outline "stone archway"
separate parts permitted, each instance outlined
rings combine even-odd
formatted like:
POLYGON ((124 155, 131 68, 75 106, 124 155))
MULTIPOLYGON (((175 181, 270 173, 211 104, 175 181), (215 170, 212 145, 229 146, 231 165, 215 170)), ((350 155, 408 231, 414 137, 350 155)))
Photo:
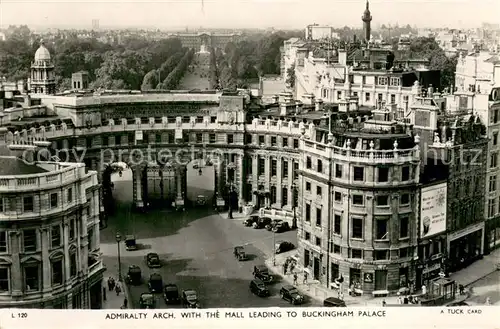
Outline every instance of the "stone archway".
POLYGON ((199 206, 212 205, 214 202, 216 183, 216 171, 213 163, 209 160, 203 159, 196 159, 187 164, 186 169, 186 201, 192 206, 199 206))

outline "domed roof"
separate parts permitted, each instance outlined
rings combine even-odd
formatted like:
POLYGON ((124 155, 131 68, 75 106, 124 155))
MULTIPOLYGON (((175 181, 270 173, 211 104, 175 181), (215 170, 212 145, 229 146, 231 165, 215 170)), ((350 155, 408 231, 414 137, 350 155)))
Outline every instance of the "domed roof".
POLYGON ((40 45, 35 54, 35 59, 34 57, 35 62, 38 61, 49 61, 51 60, 51 56, 49 51, 48 50, 44 45, 43 40, 41 40, 40 45))

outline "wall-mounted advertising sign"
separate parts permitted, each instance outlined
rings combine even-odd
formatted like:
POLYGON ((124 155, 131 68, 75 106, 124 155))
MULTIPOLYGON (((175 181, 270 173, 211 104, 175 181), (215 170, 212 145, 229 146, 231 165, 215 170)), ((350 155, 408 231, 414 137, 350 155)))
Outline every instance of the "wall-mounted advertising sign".
POLYGON ((420 231, 420 237, 423 238, 444 232, 446 228, 447 200, 447 183, 443 183, 423 188, 421 189, 420 231))

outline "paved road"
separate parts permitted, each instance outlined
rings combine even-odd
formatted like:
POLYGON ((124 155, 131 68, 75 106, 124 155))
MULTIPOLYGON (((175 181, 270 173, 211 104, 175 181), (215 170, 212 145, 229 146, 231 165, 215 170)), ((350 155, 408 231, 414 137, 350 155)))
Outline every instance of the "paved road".
POLYGON ((500 271, 495 271, 489 275, 479 280, 472 285, 472 296, 467 300, 474 303, 485 304, 487 298, 490 297, 491 304, 496 305, 500 305, 500 271))
MULTIPOLYGON (((224 219, 217 214, 210 214, 209 210, 189 210, 185 213, 160 212, 144 215, 128 214, 128 216, 118 216, 110 220, 108 228, 102 231, 101 249, 104 255, 104 262, 111 273, 117 273, 117 246, 113 239, 116 229, 131 232, 133 226, 141 247, 139 251, 127 252, 121 245, 122 270, 124 274, 129 265, 134 264, 139 265, 143 271, 143 278, 148 278, 150 273, 157 271, 162 275, 164 282, 174 282, 182 289, 195 289, 198 293, 202 307, 255 307, 290 306, 278 297, 278 291, 281 286, 280 282, 270 287, 272 296, 268 298, 260 298, 250 294, 248 286, 252 276, 253 265, 263 264, 266 256, 272 254, 273 234, 267 231, 244 227, 241 221, 224 219), (144 256, 149 252, 157 252, 162 259, 163 267, 157 270, 151 270, 145 267, 144 256), (243 244, 251 257, 249 261, 239 262, 233 256, 233 246, 243 244)), ((140 286, 130 287, 131 300, 132 304, 137 304, 140 294, 147 291, 146 282, 140 286)), ((296 231, 276 234, 276 240, 296 241, 296 231)), ((158 298, 159 307, 166 307, 163 300, 158 298)), ((315 301, 308 301, 303 306, 312 306, 315 301)))

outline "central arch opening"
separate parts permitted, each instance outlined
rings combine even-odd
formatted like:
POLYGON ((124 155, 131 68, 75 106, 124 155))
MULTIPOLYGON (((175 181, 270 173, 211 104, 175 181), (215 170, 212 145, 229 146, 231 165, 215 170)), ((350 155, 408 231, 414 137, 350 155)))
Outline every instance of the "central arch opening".
POLYGON ((215 193, 215 180, 216 174, 214 165, 211 161, 203 159, 196 159, 187 164, 186 171, 186 201, 193 206, 208 206, 213 204, 215 193))

